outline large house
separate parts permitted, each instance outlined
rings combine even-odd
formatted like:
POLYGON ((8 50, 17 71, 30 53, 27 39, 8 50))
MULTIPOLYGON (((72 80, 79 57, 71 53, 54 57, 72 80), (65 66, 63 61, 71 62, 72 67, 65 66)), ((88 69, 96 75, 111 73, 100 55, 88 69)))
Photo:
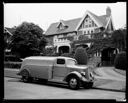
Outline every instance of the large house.
MULTIPOLYGON (((91 12, 87 10, 82 18, 78 18, 69 20, 60 20, 59 22, 53 23, 51 24, 45 33, 47 37, 49 40, 49 45, 57 48, 56 51, 58 53, 62 53, 69 52, 71 49, 71 45, 69 44, 73 41, 66 38, 71 37, 73 37, 73 40, 78 40, 79 36, 81 35, 85 35, 88 39, 92 39, 93 38, 92 34, 102 32, 104 31, 111 32, 114 30, 113 22, 112 18, 111 11, 110 7, 107 7, 106 10, 106 14, 104 15, 98 16, 91 12)), ((87 47, 90 47, 90 43, 85 43, 89 46, 87 47)))

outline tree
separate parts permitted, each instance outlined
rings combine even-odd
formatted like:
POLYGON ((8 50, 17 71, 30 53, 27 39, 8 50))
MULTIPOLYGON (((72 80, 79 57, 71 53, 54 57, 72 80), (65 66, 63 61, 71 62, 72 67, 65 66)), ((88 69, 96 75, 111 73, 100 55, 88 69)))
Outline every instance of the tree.
POLYGON ((45 37, 41 37, 39 44, 39 50, 42 51, 44 50, 44 46, 45 47, 47 43, 47 39, 45 37))
POLYGON ((13 36, 12 37, 12 41, 11 46, 12 52, 23 58, 28 56, 35 55, 35 54, 40 52, 42 49, 40 48, 44 48, 47 42, 43 33, 43 31, 39 26, 32 23, 24 22, 22 24, 17 27, 16 28, 16 29, 13 36))
POLYGON ((118 29, 120 30, 115 30, 112 34, 112 42, 115 46, 117 48, 121 51, 125 49, 126 47, 126 30, 124 30, 118 29))

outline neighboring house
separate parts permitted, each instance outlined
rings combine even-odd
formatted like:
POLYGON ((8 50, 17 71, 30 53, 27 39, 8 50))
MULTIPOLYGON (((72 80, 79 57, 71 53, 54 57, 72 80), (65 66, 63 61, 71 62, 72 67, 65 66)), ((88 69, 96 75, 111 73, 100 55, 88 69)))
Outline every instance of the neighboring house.
MULTIPOLYGON (((93 13, 87 10, 82 18, 78 18, 70 20, 60 20, 60 21, 56 23, 52 23, 45 33, 47 37, 49 40, 49 45, 53 45, 52 46, 57 48, 56 52, 59 53, 66 53, 70 51, 71 49, 71 45, 69 44, 73 41, 71 40, 78 40, 79 36, 81 35, 85 35, 88 39, 92 39, 94 37, 91 34, 102 32, 104 31, 111 32, 114 30, 113 22, 111 12, 111 10, 108 6, 106 9, 106 14, 104 15, 98 16, 93 13), (70 40, 67 38, 72 37, 74 38, 70 40)), ((90 43, 86 43, 88 47, 90 47, 90 43)))
MULTIPOLYGON (((7 44, 11 42, 11 38, 15 30, 16 29, 12 28, 4 27, 4 42, 5 40, 7 44)), ((11 51, 7 49, 6 49, 6 51, 11 51)))
POLYGON ((8 43, 10 39, 10 38, 13 34, 15 30, 16 29, 12 28, 4 27, 4 40, 5 38, 8 43))

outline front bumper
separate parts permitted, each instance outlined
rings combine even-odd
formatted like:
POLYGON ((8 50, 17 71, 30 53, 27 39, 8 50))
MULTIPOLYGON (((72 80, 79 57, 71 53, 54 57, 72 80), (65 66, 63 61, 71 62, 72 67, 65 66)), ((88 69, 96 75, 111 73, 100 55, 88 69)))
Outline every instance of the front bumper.
POLYGON ((90 77, 88 80, 86 77, 82 76, 81 80, 84 84, 85 81, 85 83, 94 82, 96 79, 94 77, 90 77))

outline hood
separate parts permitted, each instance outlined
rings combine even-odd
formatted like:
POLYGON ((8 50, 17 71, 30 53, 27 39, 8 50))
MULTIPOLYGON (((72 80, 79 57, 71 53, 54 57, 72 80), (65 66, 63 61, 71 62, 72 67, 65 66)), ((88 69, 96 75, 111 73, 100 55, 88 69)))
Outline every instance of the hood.
POLYGON ((68 67, 71 67, 69 68, 80 69, 87 69, 89 67, 86 65, 73 65, 68 67))

